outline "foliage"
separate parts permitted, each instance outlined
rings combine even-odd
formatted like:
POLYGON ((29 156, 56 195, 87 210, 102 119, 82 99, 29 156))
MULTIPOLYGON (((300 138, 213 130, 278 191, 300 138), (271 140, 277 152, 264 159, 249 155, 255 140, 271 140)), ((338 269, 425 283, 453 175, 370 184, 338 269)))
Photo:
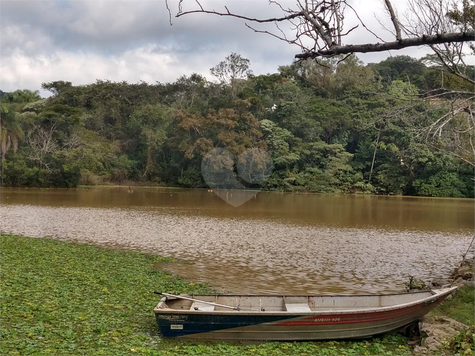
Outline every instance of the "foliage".
POLYGON ((445 345, 450 353, 456 355, 473 355, 475 350, 475 305, 474 296, 475 290, 474 286, 464 285, 459 288, 453 293, 451 297, 444 301, 444 303, 436 307, 430 314, 435 315, 442 315, 456 320, 467 325, 467 328, 460 331, 445 345))
POLYGON ((462 286, 455 291, 451 297, 444 301, 445 302, 437 307, 430 313, 436 315, 445 315, 450 318, 454 319, 467 325, 471 326, 475 324, 475 303, 474 298, 475 294, 475 290, 474 286, 462 286))
POLYGON ((271 343, 252 344, 194 341, 180 341, 160 338, 152 310, 158 301, 152 290, 174 293, 207 293, 212 292, 206 286, 187 282, 159 270, 160 262, 171 260, 166 258, 134 252, 122 252, 81 244, 75 244, 40 238, 29 238, 3 234, 0 238, 2 267, 0 271, 1 300, 0 349, 2 354, 15 355, 37 354, 70 355, 224 355, 407 355, 410 351, 405 337, 395 334, 363 341, 271 343))
POLYGON ((350 341, 306 342, 276 342, 246 345, 229 343, 198 342, 183 342, 180 344, 173 342, 167 341, 159 346, 164 355, 267 355, 300 355, 304 356, 309 355, 400 355, 406 355, 410 353, 410 349, 405 343, 406 339, 398 335, 388 335, 383 337, 362 341, 350 341))
POLYGON ((427 70, 423 63, 407 55, 397 55, 399 56, 390 57, 376 64, 371 64, 372 67, 386 85, 389 85, 396 80, 412 84, 420 87, 425 85, 425 81, 424 74, 427 70))
POLYGON ((13 155, 11 161, 6 161, 2 162, 2 168, 0 173, 2 180, 3 184, 10 186, 17 186, 32 187, 37 186, 41 184, 43 179, 39 177, 44 177, 46 174, 45 170, 43 170, 37 167, 29 167, 22 156, 18 155, 13 155))
POLYGON ((473 326, 464 330, 460 331, 450 342, 449 347, 451 351, 455 354, 466 355, 473 355, 475 352, 475 327, 473 326))
MULTIPOLYGON (((183 76, 173 83, 157 84, 100 81, 78 87, 64 81, 44 83, 43 88, 53 92, 51 98, 39 100, 38 93, 22 90, 4 94, 1 98, 0 145, 2 157, 2 184, 14 186, 52 186, 73 187, 78 184, 121 183, 128 181, 188 187, 205 187, 201 171, 202 161, 211 149, 225 149, 236 157, 249 150, 266 150, 273 162, 273 171, 266 181, 251 187, 271 190, 340 193, 364 193, 462 197, 474 197, 473 173, 474 161, 473 112, 464 107, 466 100, 450 96, 447 89, 469 94, 474 91, 460 75, 447 72, 437 57, 429 57, 419 60, 406 56, 397 56, 366 66, 355 56, 323 59, 318 62, 306 60, 280 67, 278 73, 256 76, 250 73, 250 61, 234 52, 210 70, 219 82, 210 82, 198 74, 183 76), (456 115, 446 116, 453 106, 459 108, 456 115)), ((450 15, 453 21, 463 23, 473 9, 468 2, 463 9, 454 9, 450 15)), ((237 160, 229 158, 226 178, 234 177, 238 167, 237 160)))
POLYGON ((249 69, 250 65, 250 60, 243 58, 238 54, 232 53, 226 57, 224 61, 220 62, 219 64, 214 67, 210 69, 210 73, 214 76, 219 79, 220 82, 229 83, 237 79, 245 78, 253 72, 249 69))
POLYGON ((135 348, 138 354, 160 354, 155 350, 159 341, 157 328, 152 311, 158 300, 152 290, 175 293, 186 292, 210 292, 205 286, 187 282, 157 270, 156 264, 167 259, 156 256, 146 255, 135 252, 118 252, 81 244, 73 244, 46 239, 35 239, 3 234, 1 238, 1 319, 1 353, 10 355, 43 354, 71 355, 86 354, 106 355, 131 354, 135 348))

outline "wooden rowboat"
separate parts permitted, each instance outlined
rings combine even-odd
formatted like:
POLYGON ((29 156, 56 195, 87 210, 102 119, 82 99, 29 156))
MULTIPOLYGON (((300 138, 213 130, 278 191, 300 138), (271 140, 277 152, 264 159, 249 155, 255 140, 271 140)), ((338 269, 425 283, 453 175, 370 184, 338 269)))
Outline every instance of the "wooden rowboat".
POLYGON ((197 339, 232 340, 273 340, 280 341, 345 339, 352 338, 363 338, 399 329, 421 319, 427 313, 444 300, 456 287, 435 290, 396 294, 370 295, 313 295, 309 296, 291 295, 282 296, 276 295, 175 295, 155 292, 163 296, 154 310, 157 322, 163 336, 197 339))

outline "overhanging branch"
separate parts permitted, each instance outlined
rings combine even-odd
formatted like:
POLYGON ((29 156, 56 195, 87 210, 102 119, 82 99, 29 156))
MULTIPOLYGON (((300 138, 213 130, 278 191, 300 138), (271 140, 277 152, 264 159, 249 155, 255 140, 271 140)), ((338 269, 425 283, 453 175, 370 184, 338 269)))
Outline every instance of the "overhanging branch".
POLYGON ((244 16, 232 13, 226 8, 227 12, 219 12, 212 10, 203 10, 205 9, 187 11, 185 12, 181 12, 175 15, 176 18, 186 15, 198 13, 212 14, 214 15, 226 17, 231 17, 249 21, 259 23, 282 22, 294 19, 303 16, 303 12, 299 12, 293 13, 287 16, 275 18, 261 19, 244 16))
POLYGON ((449 33, 423 36, 414 38, 403 39, 399 41, 371 44, 350 45, 336 46, 326 49, 310 52, 306 52, 295 55, 295 58, 302 59, 322 57, 333 56, 341 54, 358 53, 378 52, 390 50, 397 50, 409 47, 428 45, 432 45, 444 43, 475 41, 475 31, 466 31, 468 32, 454 33, 449 33))

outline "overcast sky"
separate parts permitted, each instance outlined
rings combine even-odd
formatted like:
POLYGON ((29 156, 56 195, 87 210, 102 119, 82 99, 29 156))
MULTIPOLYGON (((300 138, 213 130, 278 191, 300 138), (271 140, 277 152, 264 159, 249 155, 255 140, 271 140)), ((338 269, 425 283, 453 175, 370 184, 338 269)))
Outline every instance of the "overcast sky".
MULTIPOLYGON (((251 61, 251 68, 256 75, 277 72, 279 66, 291 64, 294 56, 301 49, 264 34, 255 33, 247 28, 241 20, 202 14, 195 14, 172 19, 173 25, 169 24, 169 16, 164 0, 11 0, 0 0, 0 90, 7 91, 21 89, 40 90, 41 83, 59 80, 71 81, 75 85, 94 83, 98 79, 134 83, 145 81, 150 83, 161 82, 173 82, 181 76, 199 73, 210 79, 209 69, 234 52, 251 61)), ((230 10, 250 16, 261 18, 279 14, 277 6, 269 5, 268 0, 202 0, 202 4, 209 8, 222 11, 226 4, 230 10)), ((361 17, 371 28, 385 39, 389 40, 390 36, 375 19, 375 15, 381 19, 385 17, 381 0, 352 0, 361 17)), ((397 51, 358 56, 365 62, 378 62, 392 55, 408 54, 419 59, 426 50, 415 48, 403 52, 397 51)), ((346 40, 353 43, 378 42, 373 36, 363 31, 355 31, 346 40)), ((170 9, 176 13, 178 0, 169 0, 170 9)), ((280 1, 289 8, 296 2, 291 0, 280 1)))

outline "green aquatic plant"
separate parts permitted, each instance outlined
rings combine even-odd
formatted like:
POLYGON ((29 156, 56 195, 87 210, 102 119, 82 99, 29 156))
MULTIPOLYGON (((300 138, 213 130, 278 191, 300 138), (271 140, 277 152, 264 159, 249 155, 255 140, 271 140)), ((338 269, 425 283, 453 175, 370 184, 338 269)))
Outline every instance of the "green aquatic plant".
POLYGON ((50 354, 129 354, 132 348, 140 349, 147 345, 152 349, 160 340, 152 309, 159 300, 152 292, 156 290, 178 293, 190 292, 199 293, 210 292, 209 288, 201 284, 191 284, 179 278, 155 269, 156 263, 165 260, 161 257, 130 251, 122 252, 81 244, 75 244, 46 239, 38 239, 7 235, 2 235, 1 240, 1 264, 0 275, 1 297, 1 327, 0 354, 21 355, 33 353, 50 354))
POLYGON ((154 290, 172 293, 209 293, 213 291, 205 285, 190 282, 156 269, 165 258, 132 251, 119 251, 82 244, 63 242, 45 238, 30 238, 3 234, 0 238, 0 319, 0 354, 5 355, 232 355, 404 355, 411 353, 406 338, 397 334, 362 341, 298 342, 278 342, 250 344, 168 339, 161 338, 152 310, 159 298, 153 294, 154 290))
POLYGON ((475 355, 475 326, 472 325, 471 327, 461 331, 450 341, 449 346, 450 350, 455 354, 466 355, 475 355))

